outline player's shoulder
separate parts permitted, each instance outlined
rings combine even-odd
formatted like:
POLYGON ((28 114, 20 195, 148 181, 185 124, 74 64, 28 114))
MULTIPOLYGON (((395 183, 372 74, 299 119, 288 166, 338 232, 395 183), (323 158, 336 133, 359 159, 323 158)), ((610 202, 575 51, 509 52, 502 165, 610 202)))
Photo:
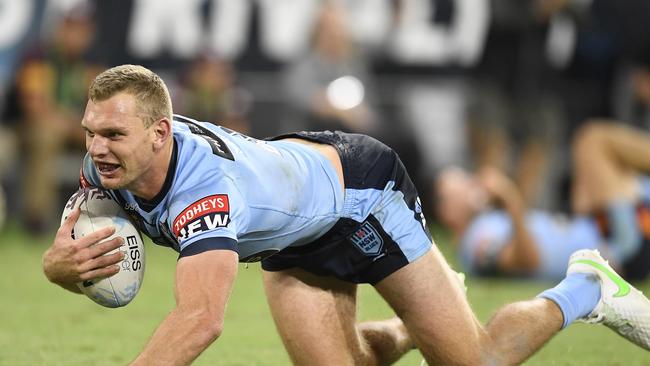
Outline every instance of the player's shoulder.
POLYGON ((211 150, 203 145, 200 152, 195 149, 179 149, 177 157, 177 165, 175 168, 173 183, 170 191, 172 200, 179 204, 189 204, 204 197, 210 196, 216 193, 233 194, 239 191, 232 175, 236 174, 234 165, 228 160, 214 155, 212 151, 204 151, 211 150))
POLYGON ((234 156, 231 147, 235 142, 228 137, 229 133, 220 126, 206 122, 202 122, 186 117, 179 115, 174 115, 174 135, 181 147, 190 146, 199 150, 227 160, 234 161, 234 156))
POLYGON ((182 133, 189 133, 198 135, 207 134, 212 134, 223 135, 224 133, 223 129, 217 124, 209 122, 201 121, 192 118, 177 114, 173 114, 173 119, 175 130, 182 133))

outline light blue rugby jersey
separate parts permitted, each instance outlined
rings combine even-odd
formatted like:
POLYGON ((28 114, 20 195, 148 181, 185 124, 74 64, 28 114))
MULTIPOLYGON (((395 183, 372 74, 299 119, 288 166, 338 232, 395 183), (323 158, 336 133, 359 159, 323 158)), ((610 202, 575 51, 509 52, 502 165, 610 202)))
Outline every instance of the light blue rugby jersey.
MULTIPOLYGON (((603 242, 596 223, 591 218, 578 216, 570 219, 536 210, 532 210, 526 216, 526 225, 538 248, 540 255, 540 266, 533 275, 538 278, 553 279, 559 279, 564 278, 569 258, 574 251, 581 249, 595 249, 601 246, 603 242)), ((513 229, 512 220, 504 210, 487 210, 478 215, 471 223, 461 239, 459 251, 460 260, 465 270, 475 273, 480 273, 484 271, 493 272, 496 267, 496 260, 505 245, 512 241, 513 229)))
MULTIPOLYGON (((329 230, 341 215, 343 207, 343 193, 335 169, 326 158, 306 145, 286 141, 261 141, 213 124, 198 122, 175 114, 173 126, 174 154, 163 190, 152 201, 144 202, 123 189, 110 192, 129 214, 142 232, 158 244, 172 247, 182 255, 189 255, 213 248, 226 248, 237 250, 241 261, 257 261, 287 246, 305 244, 317 238, 329 230)), ((102 186, 96 169, 87 153, 83 166, 83 175, 90 185, 102 186)))

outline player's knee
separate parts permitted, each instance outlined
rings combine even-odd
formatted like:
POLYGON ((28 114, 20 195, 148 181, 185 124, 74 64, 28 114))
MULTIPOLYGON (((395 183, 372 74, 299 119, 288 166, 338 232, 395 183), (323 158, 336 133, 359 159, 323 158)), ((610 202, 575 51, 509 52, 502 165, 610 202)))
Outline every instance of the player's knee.
POLYGON ((588 119, 577 131, 575 135, 576 142, 579 143, 584 141, 587 142, 597 142, 602 141, 608 138, 611 134, 612 130, 616 128, 612 123, 605 120, 599 119, 588 119))
POLYGON ((594 120, 589 120, 576 132, 573 143, 573 148, 574 154, 587 154, 595 149, 602 149, 610 133, 611 126, 607 123, 601 120, 593 119, 594 120))

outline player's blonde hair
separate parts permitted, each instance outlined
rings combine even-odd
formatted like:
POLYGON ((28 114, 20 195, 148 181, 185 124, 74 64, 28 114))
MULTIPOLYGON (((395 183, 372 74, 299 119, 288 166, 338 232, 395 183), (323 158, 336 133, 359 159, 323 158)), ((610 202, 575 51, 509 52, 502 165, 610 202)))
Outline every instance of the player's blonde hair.
POLYGON ((162 79, 156 74, 147 68, 137 65, 129 65, 128 64, 111 68, 103 72, 96 77, 91 84, 89 90, 89 99, 94 102, 100 102, 108 99, 121 92, 128 93, 136 98, 139 117, 143 120, 145 127, 149 127, 155 122, 163 118, 166 118, 172 121, 172 105, 170 95, 167 87, 162 79))

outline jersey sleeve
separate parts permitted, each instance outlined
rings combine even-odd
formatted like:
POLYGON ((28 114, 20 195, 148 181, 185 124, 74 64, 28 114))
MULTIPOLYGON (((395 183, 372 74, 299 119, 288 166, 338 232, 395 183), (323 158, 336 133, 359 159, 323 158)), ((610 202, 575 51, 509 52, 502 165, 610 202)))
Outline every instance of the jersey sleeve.
POLYGON ((215 184, 207 184, 197 187, 193 187, 180 194, 176 195, 175 201, 171 203, 168 223, 172 233, 178 241, 181 257, 200 253, 208 250, 219 249, 227 249, 237 251, 238 236, 247 224, 247 212, 245 202, 242 195, 232 183, 221 181, 215 184))

